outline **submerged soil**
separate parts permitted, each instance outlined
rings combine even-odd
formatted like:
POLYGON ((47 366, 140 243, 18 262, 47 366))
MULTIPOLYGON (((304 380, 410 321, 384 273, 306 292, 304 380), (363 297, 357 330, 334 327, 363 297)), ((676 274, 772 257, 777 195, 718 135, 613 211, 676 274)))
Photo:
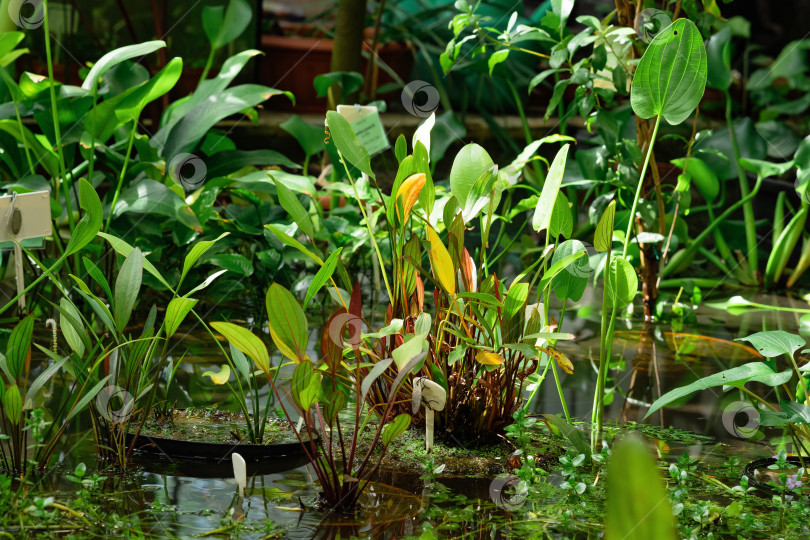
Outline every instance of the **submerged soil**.
MULTIPOLYGON (((183 441, 228 444, 249 444, 244 413, 207 409, 184 409, 180 410, 172 410, 169 415, 147 421, 141 432, 142 436, 160 437, 183 441)), ((286 420, 271 417, 267 420, 262 444, 275 444, 297 442, 296 436, 286 420)))

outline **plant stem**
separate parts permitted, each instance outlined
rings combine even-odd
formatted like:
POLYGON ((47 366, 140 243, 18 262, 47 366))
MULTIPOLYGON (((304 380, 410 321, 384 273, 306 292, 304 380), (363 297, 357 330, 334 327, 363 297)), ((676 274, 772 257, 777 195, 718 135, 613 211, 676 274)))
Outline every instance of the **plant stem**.
POLYGON ((116 188, 106 222, 103 231, 107 234, 114 211, 122 187, 128 164, 130 158, 137 126, 137 120, 135 120, 131 130, 127 149, 124 162, 121 170, 116 188))
MULTIPOLYGON (((736 164, 742 199, 746 199, 749 194, 749 187, 745 171, 741 168, 740 163, 741 156, 736 133, 733 126, 732 111, 732 102, 728 89, 724 91, 726 104, 725 111, 726 121, 728 125, 732 147, 734 164, 736 164)), ((746 202, 743 208, 745 226, 747 257, 749 264, 749 271, 754 279, 758 271, 758 261, 757 246, 753 207, 750 202, 746 202)))
POLYGON ((626 258, 630 242, 630 237, 638 203, 641 193, 644 178, 649 164, 661 119, 661 115, 657 115, 656 120, 643 165, 640 174, 639 182, 637 188, 629 217, 626 233, 624 240, 624 245, 621 257, 626 258))
POLYGON ((43 25, 45 36, 46 59, 49 81, 49 85, 53 124, 56 147, 59 159, 61 181, 65 183, 65 193, 66 207, 70 229, 73 231, 74 227, 70 189, 70 183, 67 176, 66 171, 64 154, 61 139, 61 135, 55 89, 55 84, 53 72, 53 66, 50 43, 49 22, 47 0, 44 0, 43 21, 43 25))

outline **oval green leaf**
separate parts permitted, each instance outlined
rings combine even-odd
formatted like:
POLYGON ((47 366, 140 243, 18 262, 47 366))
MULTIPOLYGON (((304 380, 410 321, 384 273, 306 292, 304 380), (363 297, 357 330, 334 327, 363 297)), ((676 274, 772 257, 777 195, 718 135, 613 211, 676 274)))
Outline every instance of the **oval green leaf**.
POLYGON ((631 92, 631 103, 634 113, 645 119, 660 115, 671 125, 680 124, 693 112, 703 96, 707 78, 707 57, 705 47, 699 31, 693 22, 684 18, 680 18, 659 33, 647 48, 636 70, 633 80, 631 92))

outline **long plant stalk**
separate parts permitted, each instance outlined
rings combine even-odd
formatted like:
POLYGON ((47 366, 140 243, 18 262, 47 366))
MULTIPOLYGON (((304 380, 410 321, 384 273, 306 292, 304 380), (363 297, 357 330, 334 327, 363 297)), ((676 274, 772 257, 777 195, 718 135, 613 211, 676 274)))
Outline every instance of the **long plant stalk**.
POLYGON ((104 227, 103 232, 107 232, 109 228, 113 215, 123 184, 123 182, 131 156, 132 149, 137 126, 137 118, 133 123, 129 138, 124 162, 122 166, 117 185, 114 194, 106 222, 104 227))
POLYGON ((740 165, 741 154, 740 153, 739 145, 733 124, 732 111, 732 103, 729 91, 727 88, 724 92, 726 105, 725 110, 726 121, 728 125, 732 147, 733 159, 737 169, 741 195, 746 201, 743 207, 746 241, 747 256, 749 269, 752 279, 756 280, 755 277, 758 272, 758 260, 756 234, 753 209, 753 205, 748 198, 750 192, 747 177, 745 172, 740 165))
POLYGON ((61 132, 56 97, 50 41, 49 22, 49 12, 47 0, 43 0, 43 27, 45 35, 45 44, 47 68, 48 71, 52 118, 55 138, 55 143, 59 160, 61 181, 65 183, 65 192, 66 208, 68 216, 68 221, 71 231, 74 229, 74 223, 72 211, 72 204, 70 196, 70 182, 66 173, 65 159, 62 145, 61 132))

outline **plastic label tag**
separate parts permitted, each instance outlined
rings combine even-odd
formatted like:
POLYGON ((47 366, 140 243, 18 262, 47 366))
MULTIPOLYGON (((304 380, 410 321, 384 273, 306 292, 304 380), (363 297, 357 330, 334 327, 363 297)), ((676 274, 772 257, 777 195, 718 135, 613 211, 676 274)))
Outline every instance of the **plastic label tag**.
POLYGON ((357 137, 358 141, 367 151, 371 157, 389 148, 390 144, 381 120, 378 109, 373 106, 345 105, 337 105, 337 112, 343 116, 351 126, 357 137))

